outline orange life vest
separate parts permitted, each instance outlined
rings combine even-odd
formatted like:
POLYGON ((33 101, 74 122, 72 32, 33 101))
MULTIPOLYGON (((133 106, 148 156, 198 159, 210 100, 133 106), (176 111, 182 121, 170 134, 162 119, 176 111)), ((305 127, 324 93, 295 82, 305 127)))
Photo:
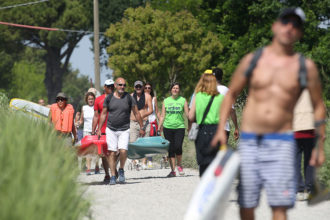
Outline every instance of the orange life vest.
POLYGON ((68 103, 63 111, 58 107, 59 106, 55 103, 51 105, 51 112, 52 122, 56 130, 64 133, 68 133, 72 132, 73 119, 74 113, 74 109, 72 105, 68 103))

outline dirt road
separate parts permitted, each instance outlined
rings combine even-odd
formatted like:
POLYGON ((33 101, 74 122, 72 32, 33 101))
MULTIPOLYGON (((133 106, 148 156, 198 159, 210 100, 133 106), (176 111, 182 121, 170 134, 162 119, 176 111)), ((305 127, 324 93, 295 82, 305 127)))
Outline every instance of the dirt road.
MULTIPOLYGON (((182 177, 166 178, 170 170, 168 169, 156 169, 152 170, 131 171, 127 169, 125 172, 127 183, 122 185, 117 184, 116 186, 104 185, 102 182, 104 174, 86 176, 83 172, 79 177, 78 181, 87 187, 85 196, 91 201, 92 205, 91 210, 93 219, 98 220, 103 220, 107 219, 116 220, 164 219, 169 220, 178 220, 183 218, 185 212, 192 194, 199 181, 198 172, 195 170, 185 169, 186 174, 182 177)), ((296 220, 328 220, 330 217, 330 200, 313 207, 308 207, 306 202, 297 202, 296 207, 288 212, 289 219, 296 220)), ((225 214, 224 219, 235 220, 239 220, 238 207, 236 203, 236 194, 234 185, 228 203, 228 207, 225 214)), ((271 215, 270 210, 267 205, 266 196, 262 195, 261 203, 256 212, 256 220, 271 219, 271 215)))

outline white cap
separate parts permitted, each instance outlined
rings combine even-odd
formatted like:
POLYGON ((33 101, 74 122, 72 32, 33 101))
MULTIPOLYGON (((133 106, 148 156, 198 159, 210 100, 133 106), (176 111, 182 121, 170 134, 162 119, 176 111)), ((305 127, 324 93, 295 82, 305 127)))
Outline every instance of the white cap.
POLYGON ((109 86, 110 85, 114 85, 114 81, 111 79, 107 79, 106 81, 105 79, 104 85, 109 86))

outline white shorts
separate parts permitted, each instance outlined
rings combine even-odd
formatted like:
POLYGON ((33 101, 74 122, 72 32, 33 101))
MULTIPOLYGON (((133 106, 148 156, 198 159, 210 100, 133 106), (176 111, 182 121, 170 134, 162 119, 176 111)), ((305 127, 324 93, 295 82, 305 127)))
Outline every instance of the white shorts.
POLYGON ((118 149, 121 149, 128 150, 128 145, 129 139, 130 129, 128 129, 124 131, 114 131, 112 130, 107 127, 106 130, 106 141, 108 146, 108 150, 111 151, 118 151, 118 149))

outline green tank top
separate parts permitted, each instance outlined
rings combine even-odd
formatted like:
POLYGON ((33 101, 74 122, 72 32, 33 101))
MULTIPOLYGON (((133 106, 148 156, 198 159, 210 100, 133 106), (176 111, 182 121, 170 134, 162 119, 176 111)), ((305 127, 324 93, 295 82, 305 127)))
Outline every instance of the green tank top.
MULTIPOLYGON (((216 96, 215 96, 209 111, 203 123, 204 124, 218 124, 219 120, 219 109, 223 100, 224 96, 220 94, 216 96)), ((196 120, 197 124, 200 124, 207 106, 211 98, 211 95, 205 94, 207 93, 198 92, 195 97, 196 115, 196 120)))
POLYGON ((166 112, 164 121, 163 125, 165 128, 172 129, 185 128, 184 120, 183 116, 184 112, 184 104, 186 100, 183 97, 179 96, 178 98, 174 99, 171 97, 169 97, 164 100, 165 112, 166 112))

